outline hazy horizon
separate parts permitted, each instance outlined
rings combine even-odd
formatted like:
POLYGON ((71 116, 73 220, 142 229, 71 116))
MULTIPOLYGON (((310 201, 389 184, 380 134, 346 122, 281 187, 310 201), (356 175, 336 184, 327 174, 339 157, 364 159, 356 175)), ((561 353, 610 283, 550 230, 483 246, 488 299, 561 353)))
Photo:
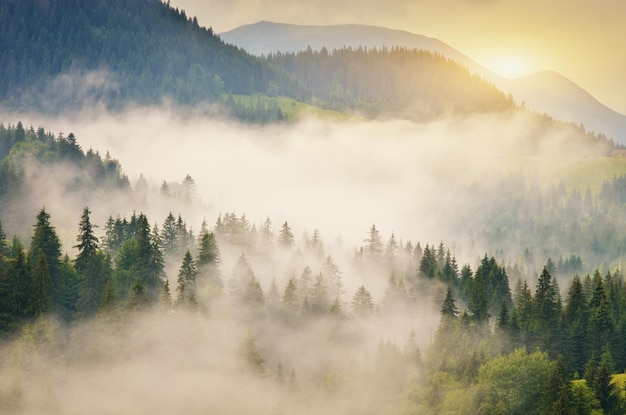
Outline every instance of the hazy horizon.
POLYGON ((324 0, 302 3, 239 0, 227 3, 208 0, 172 0, 171 5, 185 10, 189 16, 197 16, 200 24, 213 27, 218 33, 263 20, 296 24, 343 24, 356 23, 380 26, 402 30, 438 39, 504 77, 512 78, 544 70, 556 71, 571 79, 589 92, 601 102, 618 112, 626 115, 626 80, 622 75, 626 70, 626 57, 614 50, 615 41, 626 37, 626 30, 621 17, 626 15, 626 4, 603 0, 592 5, 582 1, 575 2, 519 3, 500 0, 450 0, 435 3, 398 0, 385 3, 370 2, 355 4, 351 2, 330 5, 324 0))

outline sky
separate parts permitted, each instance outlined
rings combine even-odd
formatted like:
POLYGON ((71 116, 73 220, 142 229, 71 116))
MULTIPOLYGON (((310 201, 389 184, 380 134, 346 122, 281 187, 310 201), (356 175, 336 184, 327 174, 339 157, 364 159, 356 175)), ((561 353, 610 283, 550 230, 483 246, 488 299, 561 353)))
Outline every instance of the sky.
POLYGON ((626 38, 626 2, 615 0, 552 0, 548 2, 537 0, 386 0, 346 0, 342 1, 320 0, 295 1, 291 0, 171 0, 170 5, 186 11, 189 16, 197 16, 201 26, 210 26, 219 33, 262 20, 296 24, 336 24, 353 23, 374 25, 407 31, 439 39, 467 55, 484 66, 506 77, 516 77, 542 70, 553 70, 561 73, 588 91, 601 102, 626 115, 626 53, 621 44, 626 38))

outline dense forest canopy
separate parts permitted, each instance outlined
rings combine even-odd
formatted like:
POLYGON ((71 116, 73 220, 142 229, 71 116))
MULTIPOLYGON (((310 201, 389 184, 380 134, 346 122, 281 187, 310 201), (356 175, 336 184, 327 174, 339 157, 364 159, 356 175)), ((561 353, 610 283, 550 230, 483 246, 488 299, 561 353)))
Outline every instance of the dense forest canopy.
POLYGON ((200 27, 196 19, 187 17, 185 13, 157 0, 110 1, 87 0, 11 1, 0 4, 0 28, 2 72, 0 84, 0 98, 5 107, 54 111, 79 108, 86 104, 102 102, 111 108, 119 108, 130 102, 145 104, 159 103, 167 97, 182 104, 219 101, 223 93, 252 94, 265 91, 270 81, 281 84, 282 76, 259 59, 221 41, 210 28, 200 27))

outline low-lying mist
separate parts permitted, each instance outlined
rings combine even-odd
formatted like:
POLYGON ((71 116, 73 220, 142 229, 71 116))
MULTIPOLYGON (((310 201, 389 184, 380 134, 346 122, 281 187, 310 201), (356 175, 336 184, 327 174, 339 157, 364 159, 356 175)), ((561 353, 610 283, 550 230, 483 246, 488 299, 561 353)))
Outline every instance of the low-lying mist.
MULTIPOLYGON (((230 211, 244 216, 258 229, 270 217, 275 235, 286 221, 295 235, 295 247, 289 251, 276 250, 273 257, 253 254, 231 246, 221 246, 221 276, 225 287, 222 295, 211 296, 207 309, 190 312, 183 308, 107 315, 69 325, 45 318, 28 325, 3 349, 0 406, 12 413, 158 413, 390 413, 404 377, 420 375, 419 365, 406 363, 415 345, 427 351, 439 321, 439 310, 446 288, 437 283, 420 293, 418 284, 412 287, 412 308, 394 307, 386 302, 394 269, 366 261, 357 265, 356 254, 374 223, 385 243, 393 232, 401 251, 407 241, 450 245, 459 263, 475 263, 485 252, 474 232, 473 214, 490 202, 476 184, 497 183, 502 178, 521 173, 540 183, 554 180, 564 163, 598 154, 594 149, 571 143, 570 129, 543 122, 523 111, 449 119, 426 124, 389 120, 335 122, 309 118, 290 124, 256 126, 168 108, 139 108, 120 114, 86 111, 67 118, 48 118, 35 115, 19 116, 24 124, 75 134, 80 145, 117 158, 134 187, 135 197, 110 200, 91 207, 100 237, 106 218, 145 212, 152 223, 162 223, 169 211, 181 216, 197 233, 204 218, 211 227, 220 215, 230 211), (301 278, 309 266, 313 276, 322 272, 323 260, 331 255, 343 279, 338 300, 346 318, 319 318, 292 326, 272 314, 272 301, 282 300, 289 280, 301 278), (241 254, 245 254, 265 296, 265 311, 249 314, 235 310, 227 290, 241 254), (361 284, 370 290, 376 311, 368 319, 350 318, 351 299, 361 284), (162 197, 161 183, 177 184, 190 174, 197 192, 192 203, 162 197), (315 229, 321 234, 325 254, 317 258, 305 249, 315 229), (272 284, 277 284, 278 297, 271 297, 272 284)), ((47 182, 33 182, 24 212, 35 212, 45 205, 53 224, 64 234, 63 247, 71 255, 83 200, 79 195, 57 196, 47 182)), ((167 258, 168 279, 174 292, 180 258, 167 258)), ((411 262, 411 254, 404 251, 401 274, 412 275, 418 264, 411 262)), ((48 173, 60 181, 67 172, 60 169, 48 173)), ((5 122, 18 122, 17 116, 4 116, 5 122)))
MULTIPOLYGON (((231 211, 246 214, 251 222, 259 223, 269 216, 275 223, 289 222, 297 235, 317 228, 328 238, 339 238, 353 245, 361 243, 369 226, 374 222, 385 235, 394 232, 400 238, 427 241, 467 242, 468 234, 459 234, 457 218, 478 203, 469 192, 470 185, 521 173, 540 181, 553 181, 563 164, 581 157, 593 157, 596 152, 573 143, 571 129, 543 122, 539 118, 522 111, 447 119, 426 124, 392 120, 335 122, 327 120, 305 119, 296 123, 260 126, 241 123, 167 108, 140 108, 121 114, 86 111, 67 118, 49 118, 33 115, 19 116, 25 125, 42 126, 54 132, 74 133, 83 149, 93 148, 103 154, 108 152, 119 161, 134 185, 142 174, 156 189, 164 182, 181 182, 186 175, 192 176, 205 209, 186 212, 167 205, 160 210, 157 203, 147 206, 121 206, 118 202, 111 216, 149 208, 162 218, 171 210, 183 214, 196 230, 204 217, 211 223, 220 212, 231 211)), ((464 232, 468 232, 467 218, 463 216, 464 232)), ((17 122, 18 116, 3 117, 17 122)), ((46 190, 38 194, 46 201, 46 190)))

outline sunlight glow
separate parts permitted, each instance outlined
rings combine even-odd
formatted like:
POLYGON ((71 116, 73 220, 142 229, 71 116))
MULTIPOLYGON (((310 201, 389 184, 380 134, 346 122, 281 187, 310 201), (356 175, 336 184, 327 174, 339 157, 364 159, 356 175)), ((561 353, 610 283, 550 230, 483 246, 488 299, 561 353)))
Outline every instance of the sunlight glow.
POLYGON ((528 74, 529 70, 527 63, 521 58, 517 56, 500 56, 494 60, 492 64, 490 65, 493 71, 506 78, 510 78, 511 79, 520 77, 528 74))

